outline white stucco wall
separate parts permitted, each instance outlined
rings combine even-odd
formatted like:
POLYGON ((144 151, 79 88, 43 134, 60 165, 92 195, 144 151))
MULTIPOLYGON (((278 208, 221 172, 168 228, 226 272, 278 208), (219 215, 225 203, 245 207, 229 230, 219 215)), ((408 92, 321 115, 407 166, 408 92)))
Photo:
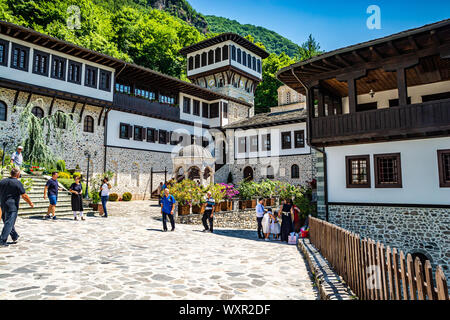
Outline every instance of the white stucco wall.
MULTIPOLYGON (((4 66, 0 66, 0 77, 44 87, 80 95, 108 101, 113 101, 114 82, 113 83, 115 69, 91 62, 66 54, 43 47, 24 41, 3 35, 1 35, 0 38, 9 41, 8 60, 8 67, 4 66), (33 57, 35 49, 41 51, 52 54, 78 62, 82 64, 81 84, 72 83, 67 81, 68 66, 67 62, 65 71, 66 77, 66 81, 55 79, 50 76, 50 71, 49 69, 49 77, 32 73, 33 67, 33 57), (110 92, 85 86, 84 83, 85 68, 86 64, 95 67, 112 72, 111 79, 111 88, 110 92), (12 43, 16 43, 23 46, 30 48, 29 52, 28 67, 28 72, 10 68, 12 55, 12 43)), ((99 72, 97 72, 97 87, 99 83, 99 72)), ((50 70, 51 58, 50 56, 49 68, 50 70)))
POLYGON ((440 188, 439 181, 437 150, 450 149, 450 137, 439 138, 365 144, 331 147, 326 148, 327 159, 328 189, 328 201, 333 202, 382 203, 397 204, 450 204, 450 188, 440 188), (374 163, 373 154, 396 153, 401 153, 402 188, 375 188, 374 163), (370 155, 371 188, 346 188, 346 174, 345 157, 352 155, 370 155))
POLYGON ((310 154, 311 150, 306 142, 307 136, 306 123, 300 123, 268 127, 259 129, 239 130, 234 130, 234 153, 237 159, 265 157, 276 156, 310 154), (281 132, 291 131, 292 149, 281 149, 281 132), (305 148, 295 148, 294 139, 294 131, 298 130, 304 130, 305 148), (262 136, 271 133, 271 151, 262 151, 262 136), (240 137, 247 137, 247 153, 238 153, 238 141, 240 137), (250 152, 250 138, 248 137, 258 135, 259 142, 258 148, 259 152, 250 152))
MULTIPOLYGON (((411 97, 411 104, 422 103, 422 96, 427 95, 448 92, 450 91, 450 81, 444 81, 410 87, 408 87, 408 97, 411 97)), ((398 99, 398 89, 393 89, 395 90, 390 90, 378 92, 375 92, 375 96, 372 98, 369 94, 357 95, 357 103, 360 104, 378 102, 378 109, 387 108, 389 107, 389 100, 394 99, 398 99)), ((349 101, 348 96, 342 98, 343 108, 343 113, 349 113, 349 101)))

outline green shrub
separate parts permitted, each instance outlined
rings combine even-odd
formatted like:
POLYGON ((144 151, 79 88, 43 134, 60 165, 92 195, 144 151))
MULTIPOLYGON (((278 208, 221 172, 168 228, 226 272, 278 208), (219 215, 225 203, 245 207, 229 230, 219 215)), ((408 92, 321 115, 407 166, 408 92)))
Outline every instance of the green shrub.
POLYGON ((118 201, 119 197, 117 193, 111 193, 109 196, 109 201, 115 202, 118 201))
POLYGON ((59 178, 64 179, 71 179, 72 177, 69 173, 65 172, 59 172, 58 175, 59 178))
POLYGON ((74 172, 72 176, 75 178, 76 177, 80 177, 81 179, 81 173, 79 172, 74 172))
POLYGON ((132 197, 132 194, 129 192, 125 192, 122 196, 122 200, 125 201, 131 201, 132 197))
POLYGON ((66 165, 64 160, 58 160, 56 164, 57 170, 63 172, 67 171, 66 170, 66 165))
MULTIPOLYGON (((58 181, 61 184, 68 190, 75 181, 72 179, 63 179, 59 178, 58 181)), ((86 187, 85 183, 81 183, 83 192, 83 196, 84 195, 86 187)))

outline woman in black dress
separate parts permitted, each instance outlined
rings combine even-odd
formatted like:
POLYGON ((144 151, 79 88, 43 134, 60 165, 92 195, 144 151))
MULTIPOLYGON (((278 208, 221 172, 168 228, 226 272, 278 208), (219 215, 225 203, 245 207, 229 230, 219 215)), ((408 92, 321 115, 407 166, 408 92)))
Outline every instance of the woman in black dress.
POLYGON ((285 200, 283 200, 282 204, 279 209, 279 215, 280 213, 282 218, 281 229, 281 241, 288 242, 288 237, 291 232, 293 232, 293 212, 292 201, 289 199, 285 200))
POLYGON ((83 216, 83 211, 82 190, 82 186, 80 182, 80 177, 76 175, 75 180, 75 181, 71 186, 69 190, 70 193, 71 191, 71 204, 74 217, 74 220, 77 220, 77 216, 79 212, 82 221, 86 219, 83 216))

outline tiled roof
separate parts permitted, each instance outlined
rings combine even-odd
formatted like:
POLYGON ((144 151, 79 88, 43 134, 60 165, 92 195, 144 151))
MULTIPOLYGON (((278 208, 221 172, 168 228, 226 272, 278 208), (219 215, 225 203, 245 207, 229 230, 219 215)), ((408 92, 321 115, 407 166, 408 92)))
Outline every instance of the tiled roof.
POLYGON ((265 127, 290 123, 302 122, 306 120, 307 116, 307 113, 305 109, 298 110, 294 110, 279 112, 258 114, 250 118, 227 125, 222 128, 229 129, 265 127))

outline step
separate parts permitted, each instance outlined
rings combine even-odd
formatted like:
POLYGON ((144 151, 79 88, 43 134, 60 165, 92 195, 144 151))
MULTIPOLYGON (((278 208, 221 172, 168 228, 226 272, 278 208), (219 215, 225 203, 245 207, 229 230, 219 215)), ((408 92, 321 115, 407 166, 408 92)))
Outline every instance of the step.
MULTIPOLYGON (((41 212, 27 213, 19 212, 18 216, 19 215, 22 218, 42 218, 47 214, 46 210, 45 212, 41 212)), ((63 210, 58 211, 57 209, 56 213, 57 219, 58 217, 67 216, 73 216, 73 212, 71 210, 67 210, 63 211, 63 210)), ((98 212, 95 212, 91 210, 86 210, 85 208, 84 213, 84 215, 89 216, 99 216, 98 212)))
MULTIPOLYGON (((46 208, 45 209, 49 207, 49 202, 45 201, 47 202, 33 202, 34 206, 35 209, 41 208, 40 209, 46 208)), ((57 209, 59 207, 71 207, 71 201, 58 201, 57 205, 57 209)), ((21 208, 21 210, 26 210, 24 209, 31 208, 24 202, 22 202, 20 206, 21 208)))
MULTIPOLYGON (((37 208, 32 208, 34 209, 21 207, 19 210, 19 216, 22 215, 41 215, 39 214, 46 215, 47 213, 47 208, 44 210, 37 208)), ((56 211, 56 215, 64 213, 68 213, 72 214, 73 212, 70 207, 64 207, 58 208, 57 206, 56 211)), ((84 208, 84 212, 93 212, 92 208, 84 208)))

